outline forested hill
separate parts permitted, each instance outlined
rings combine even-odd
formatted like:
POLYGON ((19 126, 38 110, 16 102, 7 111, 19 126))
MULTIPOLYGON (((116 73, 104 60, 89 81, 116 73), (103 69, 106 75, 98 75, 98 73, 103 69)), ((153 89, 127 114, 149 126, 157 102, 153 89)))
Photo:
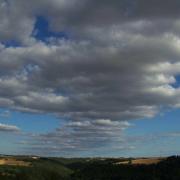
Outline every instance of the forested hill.
POLYGON ((75 171, 77 172, 73 174, 72 179, 73 180, 180 180, 180 157, 176 156, 172 156, 174 157, 170 157, 165 160, 158 163, 159 164, 143 165, 114 165, 111 163, 106 164, 106 163, 99 162, 95 162, 88 164, 80 169, 80 170, 75 171))

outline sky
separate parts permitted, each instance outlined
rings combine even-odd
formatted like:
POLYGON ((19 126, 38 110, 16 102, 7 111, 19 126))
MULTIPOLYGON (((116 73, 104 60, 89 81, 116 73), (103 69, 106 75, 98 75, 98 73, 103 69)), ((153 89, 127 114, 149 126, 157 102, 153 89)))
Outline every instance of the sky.
POLYGON ((123 157, 164 156, 180 154, 180 124, 179 120, 180 112, 180 0, 153 0, 149 1, 139 0, 97 0, 33 0, 29 1, 21 0, 0 0, 0 154, 76 157, 123 157))

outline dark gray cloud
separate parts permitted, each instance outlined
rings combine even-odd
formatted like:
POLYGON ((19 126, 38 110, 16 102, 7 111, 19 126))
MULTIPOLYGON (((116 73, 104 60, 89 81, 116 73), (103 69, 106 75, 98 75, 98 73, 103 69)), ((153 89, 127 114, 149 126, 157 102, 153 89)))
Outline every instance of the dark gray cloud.
POLYGON ((22 41, 24 43, 32 43, 34 39, 29 38, 32 33, 33 27, 35 23, 36 17, 40 15, 45 16, 48 18, 52 29, 59 31, 66 30, 70 31, 72 35, 73 33, 81 35, 86 32, 86 30, 91 27, 104 27, 105 29, 110 26, 117 25, 125 26, 129 29, 127 25, 135 25, 136 27, 133 31, 137 32, 137 25, 135 22, 144 22, 143 28, 139 23, 141 28, 138 30, 149 32, 150 34, 155 33, 160 33, 166 29, 173 30, 179 31, 179 27, 177 26, 177 22, 179 25, 180 7, 179 9, 180 4, 178 0, 168 0, 165 2, 162 0, 145 2, 144 0, 134 0, 136 1, 124 0, 120 1, 116 0, 111 1, 105 0, 101 0, 97 1, 93 0, 74 0, 70 1, 58 0, 39 0, 38 2, 34 0, 27 2, 23 0, 19 0, 9 1, 1 0, 1 11, 0 15, 2 23, 1 24, 0 39, 14 39, 22 41))

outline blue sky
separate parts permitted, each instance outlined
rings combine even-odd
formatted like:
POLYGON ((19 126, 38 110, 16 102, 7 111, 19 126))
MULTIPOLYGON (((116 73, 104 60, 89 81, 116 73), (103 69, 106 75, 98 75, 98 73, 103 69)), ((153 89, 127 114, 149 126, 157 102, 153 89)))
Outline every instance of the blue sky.
POLYGON ((43 41, 47 43, 48 43, 47 39, 50 38, 51 38, 68 39, 68 35, 67 32, 63 31, 59 32, 60 31, 53 31, 50 29, 48 19, 42 16, 38 16, 37 18, 36 16, 36 22, 34 26, 34 30, 32 34, 36 39, 43 41))
MULTIPOLYGON (((127 157, 132 156, 167 156, 177 154, 179 154, 180 141, 179 138, 180 134, 179 123, 180 110, 173 110, 157 116, 155 118, 138 120, 133 121, 133 125, 128 129, 124 132, 124 136, 130 138, 136 138, 138 142, 131 142, 133 148, 127 152, 125 151, 114 150, 110 153, 106 149, 104 150, 105 156, 116 156, 114 157, 123 156, 127 157), (134 147, 138 145, 138 149, 134 147), (178 135, 173 135, 176 133, 178 135)), ((57 127, 62 125, 62 120, 58 119, 58 118, 51 115, 41 114, 36 114, 38 115, 16 112, 12 111, 8 111, 9 116, 0 118, 0 122, 4 124, 12 124, 17 126, 25 132, 28 133, 45 133, 53 131, 57 127)), ((17 154, 22 151, 19 147, 20 146, 17 142, 16 136, 20 135, 15 135, 1 133, 1 142, 2 144, 1 153, 7 152, 9 154, 17 154)), ((79 156, 83 155, 84 156, 88 155, 91 156, 97 156, 92 152, 82 152, 77 155, 79 156)), ((102 151, 96 151, 97 155, 101 156, 102 151)), ((1 114, 7 111, 2 109, 1 114)))
MULTIPOLYGON (((0 2, 0 15, 2 22, 0 26, 0 136, 0 154, 32 154, 44 156, 63 156, 67 157, 78 156, 113 156, 117 157, 122 156, 163 156, 179 154, 180 144, 179 138, 180 134, 180 124, 179 120, 180 112, 180 31, 179 20, 180 14, 176 3, 168 1, 161 9, 156 8, 157 4, 152 1, 145 4, 141 1, 137 0, 132 3, 127 0, 121 2, 115 1, 73 0, 73 2, 67 1, 46 0, 44 3, 35 1, 27 2, 21 0, 7 1, 0 2)), ((165 3, 160 0, 158 3, 165 3)))

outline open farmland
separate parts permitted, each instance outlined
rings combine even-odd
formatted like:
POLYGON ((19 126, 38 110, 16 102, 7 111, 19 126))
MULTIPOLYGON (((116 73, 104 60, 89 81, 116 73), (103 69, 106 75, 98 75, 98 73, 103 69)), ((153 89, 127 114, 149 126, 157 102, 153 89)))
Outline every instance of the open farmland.
POLYGON ((125 164, 138 165, 147 165, 156 164, 166 159, 164 158, 139 158, 137 159, 129 160, 121 162, 114 163, 117 165, 119 164, 119 165, 123 164, 121 165, 125 164))
POLYGON ((16 166, 26 166, 24 167, 30 166, 30 163, 28 162, 23 161, 15 159, 16 158, 1 158, 0 161, 0 165, 16 166))

